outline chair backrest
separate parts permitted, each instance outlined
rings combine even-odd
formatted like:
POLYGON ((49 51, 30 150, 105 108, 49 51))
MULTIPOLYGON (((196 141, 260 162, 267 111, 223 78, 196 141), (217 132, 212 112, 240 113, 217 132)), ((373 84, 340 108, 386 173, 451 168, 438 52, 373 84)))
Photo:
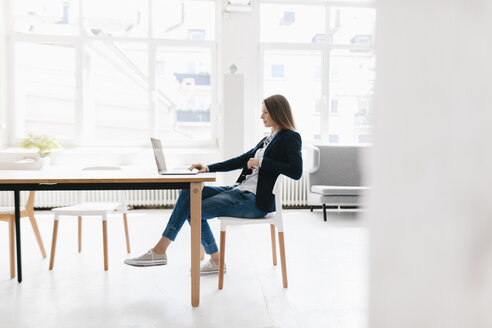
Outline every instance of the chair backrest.
POLYGON ((353 186, 360 186, 361 184, 360 155, 361 151, 367 146, 337 146, 319 145, 312 148, 312 166, 309 175, 309 185, 353 186))
POLYGON ((282 208, 282 192, 284 177, 285 179, 284 175, 278 175, 277 179, 273 188, 272 192, 275 196, 275 202, 276 212, 280 212, 281 214, 282 208))
POLYGON ((283 175, 279 175, 277 178, 273 188, 272 192, 274 195, 278 195, 277 194, 281 196, 282 194, 282 189, 284 176, 283 175))

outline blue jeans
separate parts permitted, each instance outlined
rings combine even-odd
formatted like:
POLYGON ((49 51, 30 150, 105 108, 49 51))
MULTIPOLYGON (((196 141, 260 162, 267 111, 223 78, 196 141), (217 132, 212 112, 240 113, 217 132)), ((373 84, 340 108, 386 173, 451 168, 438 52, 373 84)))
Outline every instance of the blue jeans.
MULTIPOLYGON (((213 218, 220 216, 227 216, 245 218, 250 218, 263 217, 268 213, 263 211, 256 206, 256 198, 255 194, 245 191, 236 189, 232 186, 222 187, 216 187, 204 186, 202 194, 201 242, 207 254, 212 254, 218 251, 217 245, 207 220, 213 218)), ((162 235, 173 241, 174 241, 178 233, 187 219, 190 223, 190 191, 185 189, 181 191, 168 223, 162 235)))

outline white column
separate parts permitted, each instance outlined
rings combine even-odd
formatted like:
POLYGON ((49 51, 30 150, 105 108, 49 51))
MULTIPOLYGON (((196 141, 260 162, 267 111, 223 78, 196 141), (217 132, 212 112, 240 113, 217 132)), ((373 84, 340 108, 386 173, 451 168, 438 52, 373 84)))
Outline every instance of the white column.
MULTIPOLYGON (((238 73, 244 75, 244 89, 245 95, 244 99, 243 130, 244 136, 242 150, 251 149, 261 138, 263 130, 257 127, 262 127, 260 118, 261 112, 261 103, 259 87, 260 83, 258 54, 259 36, 259 27, 260 23, 259 14, 259 0, 252 0, 252 11, 244 13, 239 12, 229 13, 223 13, 221 23, 221 32, 220 71, 225 74, 229 73, 228 67, 232 64, 236 65, 238 69, 238 73)), ((224 88, 226 88, 225 81, 224 88)))
POLYGON ((377 0, 377 73, 374 147, 369 162, 370 184, 374 187, 370 200, 370 328, 492 327, 492 150, 490 144, 492 140, 492 2, 484 0, 377 0))
MULTIPOLYGON (((244 78, 243 74, 224 74, 224 103, 222 111, 222 125, 223 129, 221 147, 224 160, 235 157, 243 153, 244 135, 244 121, 243 119, 245 110, 244 91, 244 78)), ((223 173, 223 183, 226 185, 233 185, 240 173, 240 171, 235 171, 233 172, 223 173)))

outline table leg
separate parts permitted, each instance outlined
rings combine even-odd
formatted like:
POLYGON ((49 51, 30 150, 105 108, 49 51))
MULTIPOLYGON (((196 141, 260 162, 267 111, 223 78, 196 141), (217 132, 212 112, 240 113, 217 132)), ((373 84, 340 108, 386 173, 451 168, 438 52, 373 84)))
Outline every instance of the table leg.
POLYGON ((17 271, 18 283, 22 282, 22 272, 21 253, 20 230, 21 230, 20 223, 20 191, 15 189, 14 194, 15 217, 16 248, 17 258, 17 271))
POLYGON ((201 198, 203 183, 199 182, 197 183, 190 183, 190 210, 191 232, 191 292, 192 306, 195 307, 199 306, 200 292, 200 251, 201 229, 201 198))

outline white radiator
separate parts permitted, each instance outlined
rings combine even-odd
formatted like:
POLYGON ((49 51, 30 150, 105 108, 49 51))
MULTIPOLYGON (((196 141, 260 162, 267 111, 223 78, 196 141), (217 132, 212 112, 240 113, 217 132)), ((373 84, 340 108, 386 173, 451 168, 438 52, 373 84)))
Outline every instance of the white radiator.
POLYGON ((307 179, 305 175, 303 175, 300 180, 284 179, 283 190, 283 206, 307 206, 307 179))
MULTIPOLYGON (((174 205, 179 195, 179 190, 130 190, 126 192, 128 206, 165 206, 174 205)), ((73 205, 78 202, 78 191, 37 191, 35 198, 35 208, 48 208, 73 205)), ((283 187, 283 204, 286 206, 300 206, 307 205, 307 181, 304 176, 299 180, 285 179, 283 187)), ((106 202, 119 201, 118 195, 118 191, 82 191, 85 195, 85 200, 91 202, 106 202)), ((14 202, 13 192, 0 191, 0 206, 13 206, 14 202)), ((25 204, 29 193, 26 190, 21 193, 21 205, 25 204)))

